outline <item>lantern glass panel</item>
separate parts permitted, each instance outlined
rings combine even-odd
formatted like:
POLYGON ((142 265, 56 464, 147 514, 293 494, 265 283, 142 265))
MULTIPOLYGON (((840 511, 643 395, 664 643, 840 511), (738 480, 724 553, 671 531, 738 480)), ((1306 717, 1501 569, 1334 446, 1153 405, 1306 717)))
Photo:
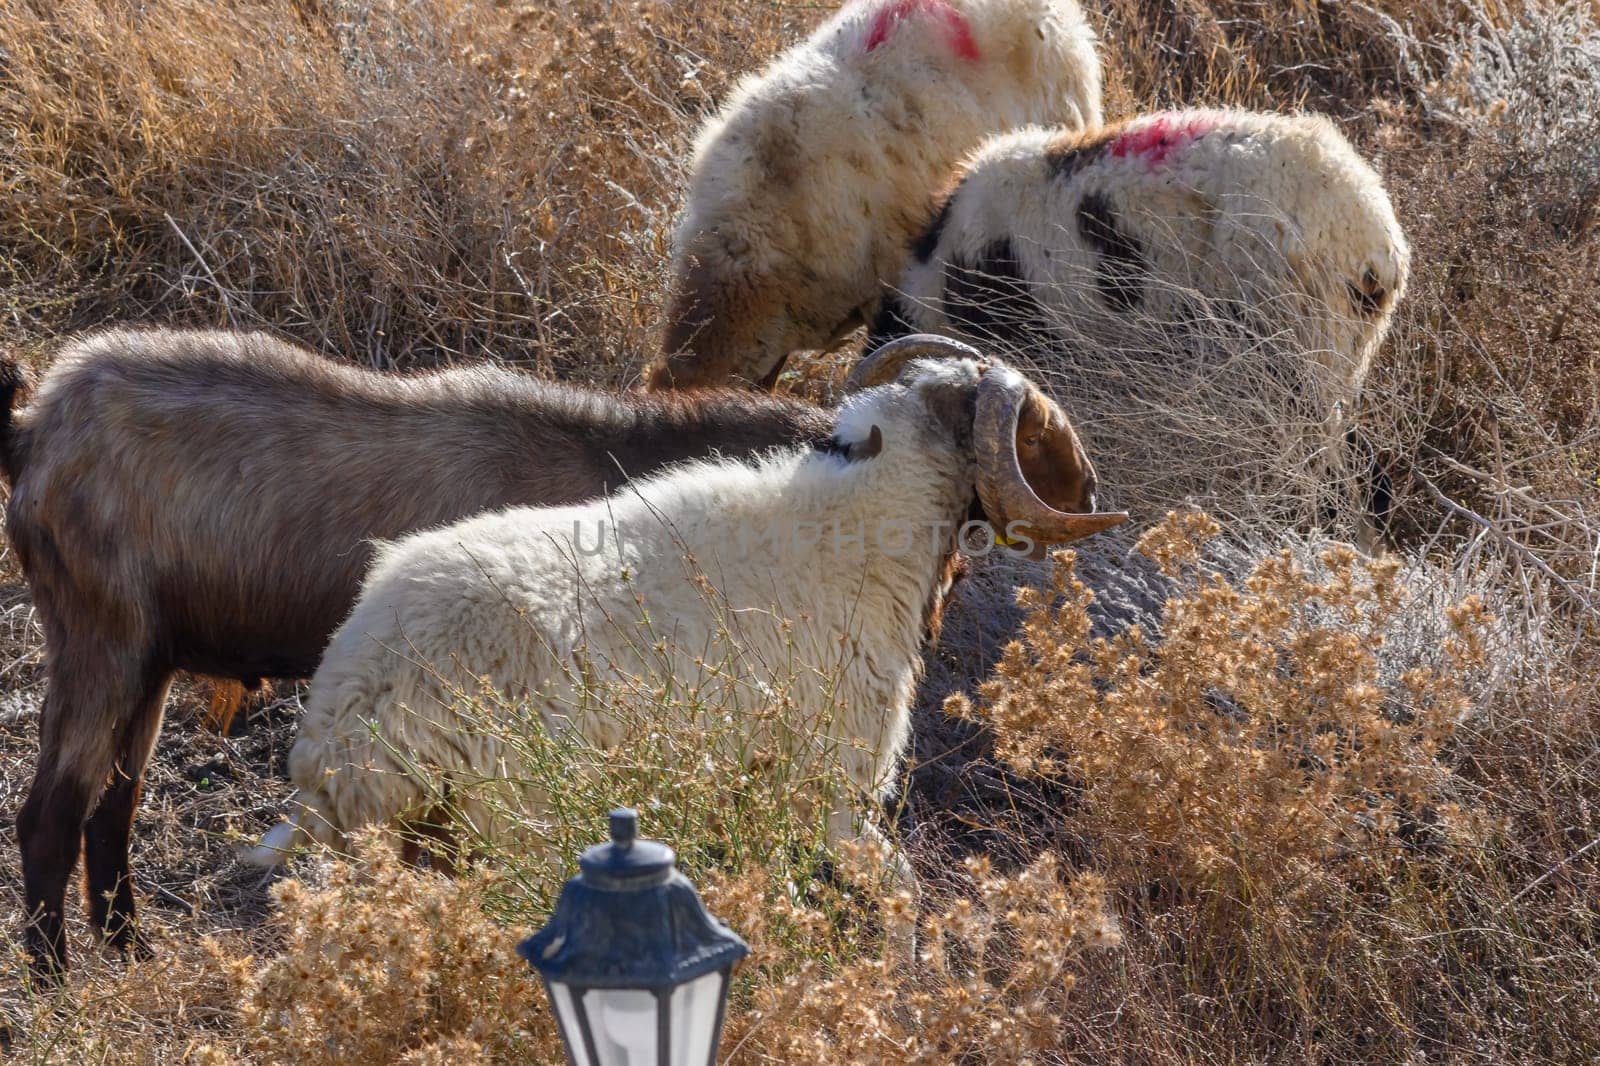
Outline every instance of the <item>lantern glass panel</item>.
POLYGON ((566 1039, 573 1066, 601 1066, 591 1060, 584 1044, 581 1027, 574 1006, 571 990, 567 984, 551 981, 547 986, 556 1011, 559 1026, 566 1039))
POLYGON ((714 970, 673 990, 671 1002, 672 1066, 711 1066, 718 1015, 723 996, 724 972, 714 970))
POLYGON ((659 1031, 658 1006, 661 1002, 653 992, 622 989, 594 989, 585 993, 585 1002, 589 1010, 601 1066, 668 1066, 658 1062, 657 1048, 659 1031))

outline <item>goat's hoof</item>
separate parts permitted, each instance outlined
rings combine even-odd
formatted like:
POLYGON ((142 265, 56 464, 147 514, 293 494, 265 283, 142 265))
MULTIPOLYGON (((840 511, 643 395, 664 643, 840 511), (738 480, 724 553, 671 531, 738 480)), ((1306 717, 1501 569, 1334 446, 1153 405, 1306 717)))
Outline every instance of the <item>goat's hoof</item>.
POLYGON ((63 984, 67 971, 65 960, 59 954, 48 951, 41 952, 35 949, 29 951, 28 970, 28 979, 33 988, 40 991, 53 991, 63 984))
POLYGON ((149 940, 132 927, 125 927, 114 932, 102 935, 102 942, 107 950, 126 960, 133 961, 143 961, 155 957, 156 953, 149 940))

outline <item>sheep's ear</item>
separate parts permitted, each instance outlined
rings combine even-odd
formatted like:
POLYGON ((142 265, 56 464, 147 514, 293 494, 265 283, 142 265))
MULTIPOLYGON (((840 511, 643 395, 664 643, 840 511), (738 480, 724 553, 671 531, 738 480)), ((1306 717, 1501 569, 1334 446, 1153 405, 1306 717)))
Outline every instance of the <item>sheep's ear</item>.
POLYGON ((868 439, 861 441, 845 442, 836 434, 817 444, 816 450, 844 458, 848 462, 864 461, 876 457, 883 450, 883 436, 879 427, 875 424, 871 426, 868 439))
POLYGON ((864 461, 875 457, 883 451, 883 436, 879 427, 875 423, 871 428, 868 439, 863 442, 856 442, 847 446, 847 459, 851 462, 864 461))

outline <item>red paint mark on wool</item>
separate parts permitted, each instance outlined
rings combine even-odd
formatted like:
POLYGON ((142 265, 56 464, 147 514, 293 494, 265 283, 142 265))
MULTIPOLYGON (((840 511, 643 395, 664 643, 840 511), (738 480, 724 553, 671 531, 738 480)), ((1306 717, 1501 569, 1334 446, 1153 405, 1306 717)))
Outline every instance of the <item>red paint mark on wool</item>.
POLYGON ((880 9, 872 19, 865 50, 871 52, 886 42, 900 22, 915 16, 926 14, 937 18, 942 24, 946 44, 954 54, 963 59, 977 61, 981 56, 967 19, 944 0, 894 0, 880 9))
POLYGON ((1159 166, 1173 154, 1201 136, 1217 128, 1221 124, 1213 117, 1185 117, 1175 114, 1157 116, 1116 138, 1108 149, 1115 159, 1131 156, 1143 159, 1152 167, 1159 166))

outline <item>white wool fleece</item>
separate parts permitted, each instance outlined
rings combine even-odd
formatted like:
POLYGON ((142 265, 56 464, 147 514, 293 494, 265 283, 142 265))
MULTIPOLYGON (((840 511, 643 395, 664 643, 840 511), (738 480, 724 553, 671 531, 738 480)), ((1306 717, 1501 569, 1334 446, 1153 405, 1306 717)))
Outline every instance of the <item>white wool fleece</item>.
MULTIPOLYGON (((801 671, 784 736, 836 742, 849 780, 867 793, 886 789, 905 745, 927 609, 941 579, 941 563, 974 495, 975 468, 969 428, 941 421, 964 407, 947 397, 976 389, 980 370, 970 361, 922 364, 911 381, 855 395, 840 416, 840 447, 865 444, 878 428, 883 451, 870 458, 823 451, 784 450, 756 463, 698 461, 583 507, 509 509, 405 538, 383 547, 353 613, 335 635, 314 678, 289 763, 308 829, 323 838, 423 811, 431 802, 412 762, 467 781, 519 776, 517 757, 490 731, 470 727, 449 687, 478 692, 481 684, 535 709, 549 730, 575 730, 597 746, 622 743, 617 719, 578 697, 581 670, 595 675, 700 688, 719 716, 730 706, 771 710, 761 694, 801 671), (884 519, 914 535, 878 535, 884 519)), ((464 815, 492 836, 495 821, 465 790, 464 815)), ((751 751, 784 739, 757 735, 751 751)))
POLYGON ((674 240, 675 296, 666 354, 687 346, 694 350, 675 367, 679 384, 761 379, 793 351, 825 346, 874 308, 882 285, 900 276, 910 240, 926 220, 930 203, 960 159, 991 134, 1034 122, 1081 130, 1101 119, 1101 77, 1094 36, 1075 0, 864 0, 848 4, 806 39, 778 56, 763 73, 744 79, 696 140, 688 201, 674 240))
POLYGON ((1380 177, 1326 117, 1226 110, 1189 110, 1148 115, 1102 131, 1028 129, 993 138, 974 155, 948 205, 931 255, 907 269, 897 303, 910 329, 959 329, 960 309, 949 301, 950 276, 1002 246, 1045 322, 1075 341, 1085 337, 1116 345, 1119 333, 1132 336, 1129 322, 1162 322, 1193 307, 1193 296, 1249 307, 1268 333, 1285 330, 1318 368, 1329 405, 1353 401, 1408 281, 1410 251, 1380 177))

